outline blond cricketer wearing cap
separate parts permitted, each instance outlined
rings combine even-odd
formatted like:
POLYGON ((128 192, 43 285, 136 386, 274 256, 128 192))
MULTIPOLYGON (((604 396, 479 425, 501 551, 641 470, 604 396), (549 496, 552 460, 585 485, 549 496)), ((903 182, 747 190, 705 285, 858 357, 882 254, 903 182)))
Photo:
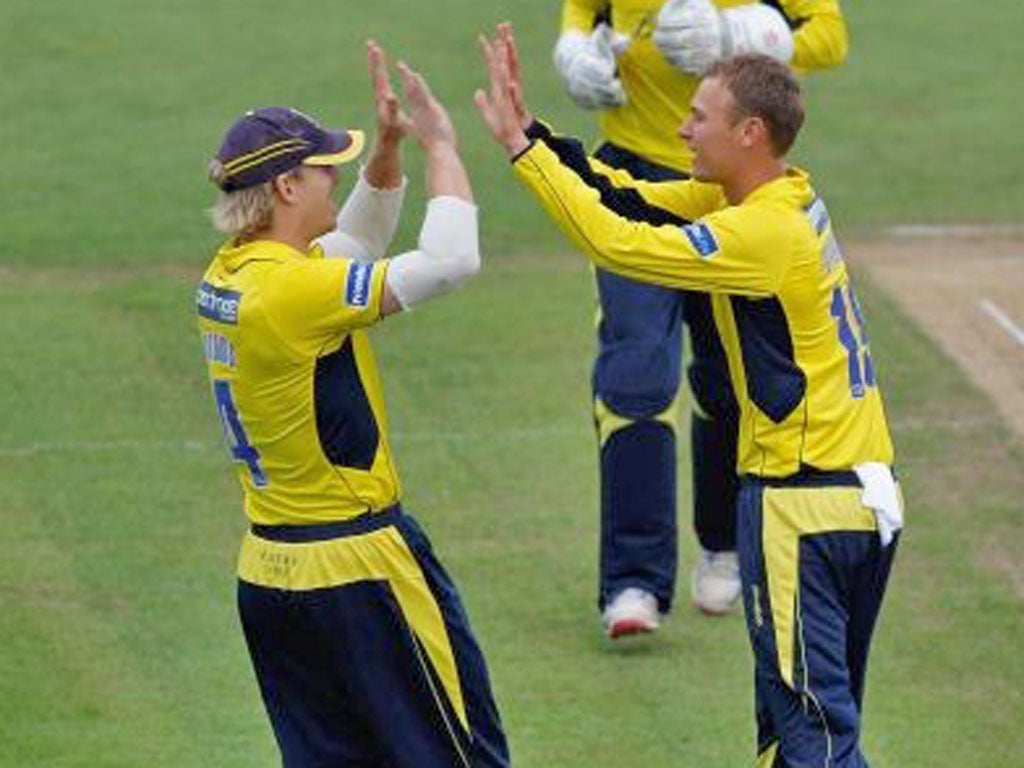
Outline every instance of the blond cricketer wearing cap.
POLYGON ((450 119, 419 74, 398 63, 406 99, 404 110, 391 90, 383 50, 371 41, 368 50, 378 121, 375 145, 340 213, 333 202, 341 166, 357 158, 365 140, 358 130, 328 131, 295 109, 276 107, 249 110, 230 127, 209 171, 222 193, 213 210, 214 224, 230 237, 210 263, 196 295, 199 323, 217 410, 242 487, 249 526, 238 559, 238 605, 252 662, 285 765, 432 768, 509 765, 508 752, 484 661, 455 588, 434 555, 425 534, 401 506, 402 491, 389 443, 383 395, 365 329, 386 316, 415 306, 461 284, 480 268, 476 210, 450 119), (406 186, 398 146, 410 134, 424 150, 428 203, 416 250, 387 257, 406 186))

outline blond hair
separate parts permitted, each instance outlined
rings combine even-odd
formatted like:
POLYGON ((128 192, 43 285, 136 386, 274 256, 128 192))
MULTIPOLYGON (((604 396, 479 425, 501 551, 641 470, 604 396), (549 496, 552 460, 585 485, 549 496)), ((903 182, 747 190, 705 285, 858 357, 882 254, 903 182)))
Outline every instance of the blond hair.
MULTIPOLYGON (((244 239, 270 226, 273 215, 273 197, 272 180, 258 185, 228 192, 220 191, 216 201, 209 211, 213 226, 219 231, 233 238, 244 239)), ((221 162, 215 159, 209 164, 208 175, 211 180, 219 184, 225 175, 221 162)))
MULTIPOLYGON (((220 191, 218 198, 209 211, 213 226, 219 231, 235 239, 249 239, 270 227, 273 219, 274 207, 273 179, 260 184, 228 192, 220 191)), ((219 184, 224 176, 223 167, 219 160, 214 159, 210 164, 208 171, 209 179, 219 184)), ((302 174, 299 167, 280 175, 295 176, 302 174)))

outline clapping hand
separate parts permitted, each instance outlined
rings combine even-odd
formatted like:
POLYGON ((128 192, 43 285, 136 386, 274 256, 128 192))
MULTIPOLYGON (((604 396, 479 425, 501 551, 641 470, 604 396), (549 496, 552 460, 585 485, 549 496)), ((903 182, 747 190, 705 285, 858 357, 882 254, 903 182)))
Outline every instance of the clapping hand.
POLYGON ((426 150, 440 144, 455 146, 456 136, 450 119, 445 109, 432 93, 424 77, 400 60, 397 65, 405 102, 403 109, 391 86, 386 56, 382 46, 370 39, 367 43, 369 66, 376 110, 378 143, 388 146, 396 146, 405 136, 412 135, 426 150))
POLYGON ((373 40, 367 40, 368 62, 376 112, 377 141, 384 146, 396 146, 410 132, 411 122, 402 110, 398 100, 391 87, 385 52, 381 46, 373 40))
POLYGON ((512 157, 527 149, 530 143, 524 132, 534 119, 525 105, 518 54, 511 24, 498 24, 494 37, 490 39, 485 35, 480 35, 480 44, 488 74, 490 91, 476 90, 475 101, 482 118, 497 142, 502 145, 512 157))

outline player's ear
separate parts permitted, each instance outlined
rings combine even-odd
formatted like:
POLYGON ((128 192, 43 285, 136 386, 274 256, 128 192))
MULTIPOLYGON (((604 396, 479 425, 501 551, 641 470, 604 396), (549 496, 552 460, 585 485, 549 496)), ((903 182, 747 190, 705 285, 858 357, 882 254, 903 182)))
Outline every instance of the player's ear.
POLYGON ((274 177, 272 181, 272 186, 276 197, 287 203, 294 201, 297 195, 297 183, 301 176, 293 170, 274 177))
POLYGON ((750 148, 756 146, 762 142, 770 141, 770 137, 768 132, 768 128, 764 120, 758 116, 748 116, 741 121, 739 127, 739 133, 740 145, 744 148, 750 148))

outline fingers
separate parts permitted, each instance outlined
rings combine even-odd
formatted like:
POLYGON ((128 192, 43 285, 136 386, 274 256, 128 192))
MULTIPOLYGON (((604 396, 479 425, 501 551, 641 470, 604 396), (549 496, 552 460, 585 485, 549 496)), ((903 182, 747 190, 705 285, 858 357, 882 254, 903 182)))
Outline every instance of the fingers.
POLYGON ((411 68, 403 61, 398 61, 397 66, 402 82, 403 90, 410 103, 426 104, 434 100, 433 95, 424 77, 419 73, 411 68))
POLYGON ((508 22, 503 22, 497 26, 497 35, 504 53, 503 58, 506 64, 508 80, 508 93, 517 116, 524 125, 528 125, 532 120, 525 105, 520 62, 512 24, 508 22))
POLYGON ((477 89, 474 94, 474 102, 483 120, 495 137, 500 140, 501 129, 501 121, 494 101, 497 97, 497 88, 494 58, 495 54, 493 45, 486 35, 479 34, 478 41, 488 74, 488 78, 490 82, 490 95, 482 89, 477 89))
MULTIPOLYGON (((390 131, 398 127, 415 135, 423 145, 441 140, 451 140, 453 136, 450 120, 433 95, 425 78, 403 61, 395 63, 406 106, 405 113, 391 87, 386 56, 382 47, 372 39, 367 41, 368 64, 378 112, 379 126, 388 126, 390 131)), ((479 42, 488 73, 490 89, 475 91, 474 102, 483 120, 499 140, 522 138, 520 128, 524 113, 519 60, 511 23, 498 24, 492 37, 480 34, 479 42)))
POLYGON ((454 146, 456 142, 456 135, 449 116, 442 103, 435 98, 425 78, 417 71, 412 69, 403 61, 399 61, 396 65, 401 81, 407 107, 410 130, 424 148, 443 146, 454 146))
POLYGON ((614 60, 614 54, 612 48, 612 30, 609 24, 600 24, 594 34, 594 41, 597 49, 602 58, 609 60, 614 60))
POLYGON ((371 38, 367 43, 367 52, 370 75, 375 97, 383 99, 393 95, 388 72, 385 51, 371 38))
POLYGON ((493 108, 487 95, 482 89, 477 89, 474 93, 474 102, 482 118, 489 127, 493 127, 493 108))
POLYGON ((377 118, 377 139, 389 145, 399 142, 408 134, 410 123, 408 116, 404 112, 400 102, 391 85, 386 53, 382 47, 373 39, 366 40, 368 67, 372 86, 377 118))
POLYGON ((498 34, 498 38, 502 43, 505 51, 510 77, 513 83, 519 83, 521 80, 521 72, 517 48, 514 37, 513 26, 508 22, 504 22, 499 24, 497 28, 498 34))
POLYGON ((502 121, 499 115, 498 111, 486 92, 481 89, 477 89, 474 94, 474 102, 482 119, 494 136, 500 139, 502 132, 502 121))
POLYGON ((404 61, 399 61, 396 66, 398 71, 403 90, 407 97, 415 87, 415 82, 412 76, 412 71, 404 61))
POLYGON ((480 34, 478 37, 478 42, 483 56, 491 87, 492 93, 494 89, 495 81, 494 48, 491 42, 485 34, 480 34))
POLYGON ((497 34, 494 41, 488 39, 486 35, 479 35, 479 41, 486 65, 491 87, 491 101, 496 106, 506 104, 509 100, 509 78, 507 60, 504 54, 505 48, 497 34))
POLYGON ((516 82, 511 84, 510 89, 510 96, 514 107, 518 117, 525 120, 526 110, 524 99, 520 85, 516 82))
POLYGON ((520 152, 528 145, 528 140, 523 132, 523 123, 527 121, 521 117, 520 111, 521 96, 520 89, 511 73, 516 61, 510 25, 504 24, 497 27, 493 36, 480 35, 478 41, 486 65, 490 90, 479 89, 474 95, 474 100, 481 117, 497 141, 504 146, 511 156, 520 152))

